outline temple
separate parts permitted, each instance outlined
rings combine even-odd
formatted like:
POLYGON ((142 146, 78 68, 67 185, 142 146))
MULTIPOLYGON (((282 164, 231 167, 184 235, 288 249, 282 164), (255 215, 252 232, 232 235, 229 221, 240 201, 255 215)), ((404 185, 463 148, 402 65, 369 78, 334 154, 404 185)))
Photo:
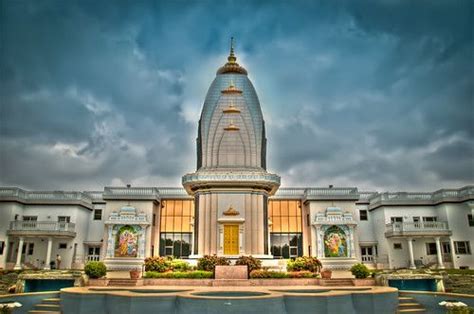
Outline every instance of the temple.
POLYGON ((473 268, 472 245, 474 230, 474 186, 420 193, 361 191, 356 187, 280 187, 280 176, 267 171, 267 143, 264 118, 257 94, 245 68, 238 64, 232 43, 227 62, 219 68, 204 100, 197 135, 197 168, 182 177, 183 187, 106 187, 100 191, 29 191, 16 187, 0 187, 0 268, 13 269, 34 268, 49 269, 55 266, 55 257, 60 254, 63 268, 81 268, 89 260, 103 260, 111 271, 140 267, 146 257, 159 255, 187 259, 191 262, 202 256, 215 254, 233 259, 248 254, 263 260, 264 265, 278 265, 279 260, 303 256, 317 256, 326 268, 345 269, 360 261, 373 268, 388 269, 426 267, 473 268))

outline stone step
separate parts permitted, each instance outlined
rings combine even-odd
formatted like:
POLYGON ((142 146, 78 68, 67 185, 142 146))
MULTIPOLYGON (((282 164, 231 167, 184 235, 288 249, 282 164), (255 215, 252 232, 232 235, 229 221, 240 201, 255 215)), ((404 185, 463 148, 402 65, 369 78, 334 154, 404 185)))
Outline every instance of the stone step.
POLYGON ((108 286, 135 286, 142 285, 144 281, 132 279, 110 279, 108 283, 108 286))
POLYGON ((321 279, 319 280, 319 284, 322 286, 353 286, 353 283, 351 279, 347 279, 339 278, 337 279, 321 279))
POLYGON ((409 307, 410 306, 420 306, 420 304, 416 302, 407 302, 403 303, 399 303, 399 306, 409 307))
POLYGON ((42 303, 45 304, 59 304, 60 302, 60 298, 46 298, 48 299, 43 299, 42 303))
POLYGON ((42 303, 35 305, 35 310, 48 311, 60 311, 60 305, 58 304, 45 304, 42 303))
POLYGON ((421 308, 416 308, 418 309, 400 309, 396 312, 399 313, 426 313, 426 310, 421 308))
POLYGON ((61 312, 59 311, 55 311, 39 310, 31 310, 27 312, 30 314, 61 314, 61 312))
POLYGON ((414 298, 412 297, 403 296, 399 296, 398 299, 401 300, 414 300, 414 298))

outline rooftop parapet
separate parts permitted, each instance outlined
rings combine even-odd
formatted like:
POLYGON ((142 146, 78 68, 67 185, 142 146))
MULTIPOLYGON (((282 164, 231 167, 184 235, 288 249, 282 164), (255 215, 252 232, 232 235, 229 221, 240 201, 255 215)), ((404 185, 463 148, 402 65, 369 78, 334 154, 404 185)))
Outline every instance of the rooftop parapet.
POLYGON ((359 200, 359 193, 356 187, 340 188, 330 187, 328 188, 309 188, 305 189, 304 201, 317 200, 359 200))
POLYGON ((145 200, 160 201, 160 194, 158 189, 154 187, 104 187, 103 200, 145 200))
POLYGON ((64 204, 79 205, 90 209, 94 208, 92 204, 93 200, 91 196, 82 192, 60 191, 28 191, 18 188, 0 188, 0 201, 14 201, 26 204, 64 204))
POLYGON ((474 186, 466 186, 459 189, 441 189, 432 193, 426 192, 397 192, 393 193, 387 192, 378 194, 374 197, 370 199, 369 209, 374 209, 386 205, 434 205, 446 202, 463 202, 469 200, 474 200, 474 186))

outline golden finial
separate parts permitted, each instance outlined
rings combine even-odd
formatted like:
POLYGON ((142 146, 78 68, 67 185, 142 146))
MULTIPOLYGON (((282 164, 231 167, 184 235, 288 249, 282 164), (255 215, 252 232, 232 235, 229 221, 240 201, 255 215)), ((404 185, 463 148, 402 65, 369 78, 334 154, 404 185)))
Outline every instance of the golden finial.
POLYGON ((232 206, 231 204, 230 206, 227 210, 223 212, 223 215, 228 216, 236 216, 240 215, 239 211, 235 210, 232 206))
MULTIPOLYGON (((240 113, 240 110, 234 106, 233 102, 230 102, 229 106, 225 109, 224 108, 223 113, 240 113)), ((231 122, 232 124, 232 121, 231 122)))
POLYGON ((236 131, 240 130, 240 128, 234 124, 232 118, 230 121, 230 124, 226 127, 223 129, 226 131, 236 131))
POLYGON ((236 62, 236 58, 234 54, 234 39, 235 38, 231 37, 230 54, 228 58, 229 63, 234 63, 236 62))

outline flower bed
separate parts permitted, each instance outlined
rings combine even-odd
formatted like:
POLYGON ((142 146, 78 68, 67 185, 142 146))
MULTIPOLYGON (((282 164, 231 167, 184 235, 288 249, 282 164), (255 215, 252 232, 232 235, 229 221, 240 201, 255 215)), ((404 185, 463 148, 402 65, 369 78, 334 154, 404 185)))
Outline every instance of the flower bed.
POLYGON ((183 272, 179 271, 175 272, 163 272, 149 271, 145 273, 144 278, 153 278, 157 279, 161 278, 170 279, 208 279, 213 278, 213 272, 209 271, 195 271, 183 272))

